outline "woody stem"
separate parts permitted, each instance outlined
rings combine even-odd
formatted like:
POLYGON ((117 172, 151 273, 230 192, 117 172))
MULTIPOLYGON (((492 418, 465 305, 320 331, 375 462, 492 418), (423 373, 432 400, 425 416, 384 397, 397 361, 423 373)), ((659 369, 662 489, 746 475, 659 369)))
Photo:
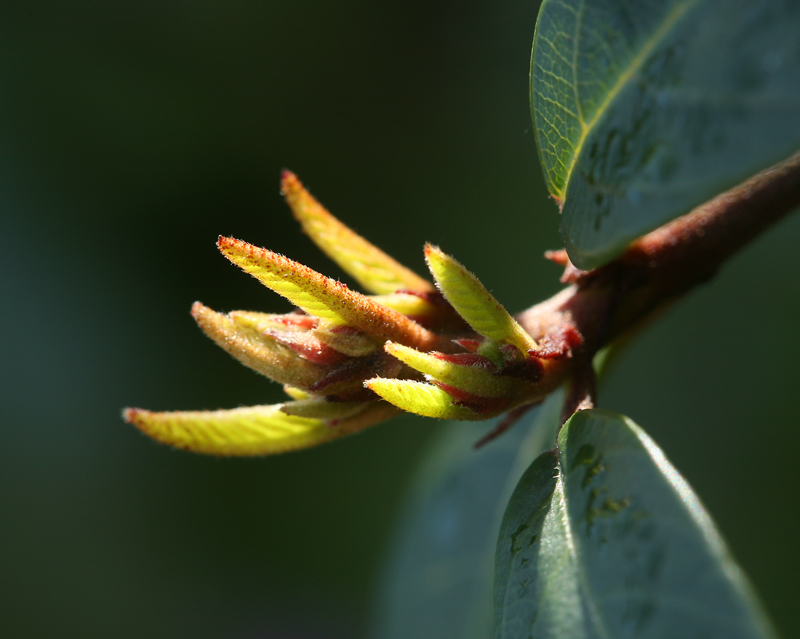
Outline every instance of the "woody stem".
POLYGON ((565 277, 573 284, 552 298, 521 313, 517 318, 525 329, 537 339, 568 327, 577 330, 583 338, 583 346, 573 359, 574 364, 564 371, 565 378, 581 368, 601 348, 627 333, 666 305, 713 276, 724 262, 761 233, 800 205, 800 151, 783 162, 761 173, 676 220, 638 239, 618 259, 596 270, 584 272, 568 265, 565 277))

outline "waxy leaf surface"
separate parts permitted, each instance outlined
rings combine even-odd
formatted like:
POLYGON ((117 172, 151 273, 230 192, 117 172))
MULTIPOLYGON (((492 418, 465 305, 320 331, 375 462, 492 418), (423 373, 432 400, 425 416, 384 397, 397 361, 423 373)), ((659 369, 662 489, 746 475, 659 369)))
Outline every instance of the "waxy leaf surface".
POLYGON ((550 192, 563 204, 561 227, 567 250, 574 265, 584 269, 597 267, 621 253, 630 241, 685 213, 755 173, 791 155, 800 145, 800 4, 794 0, 544 0, 538 17, 531 62, 531 105, 540 156, 550 192))
POLYGON ((667 637, 724 637, 728 639, 762 639, 774 636, 741 571, 728 552, 712 521, 691 489, 652 440, 626 417, 601 410, 588 410, 575 414, 560 431, 558 453, 544 453, 524 474, 507 507, 497 545, 495 581, 495 639, 608 639, 653 639, 667 637))

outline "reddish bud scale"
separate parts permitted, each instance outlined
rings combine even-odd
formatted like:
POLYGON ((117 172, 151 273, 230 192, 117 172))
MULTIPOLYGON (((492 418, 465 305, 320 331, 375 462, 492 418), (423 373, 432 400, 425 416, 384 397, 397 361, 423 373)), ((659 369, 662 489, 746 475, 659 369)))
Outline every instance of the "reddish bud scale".
POLYGON ((544 256, 547 259, 562 267, 566 267, 570 262, 567 252, 563 248, 558 250, 549 250, 545 251, 544 256))
POLYGON ((297 353, 304 359, 323 366, 332 366, 340 363, 347 357, 306 332, 290 331, 282 331, 269 329, 264 331, 264 334, 287 346, 297 353))
POLYGON ((293 313, 273 317, 275 321, 285 325, 310 330, 316 327, 318 323, 318 318, 302 313, 293 313))
POLYGON ((338 325, 332 327, 328 330, 332 333, 344 335, 360 335, 364 333, 355 328, 348 325, 338 325))
POLYGON ((476 353, 468 353, 448 354, 437 352, 432 352, 429 354, 437 359, 458 365, 479 367, 484 368, 495 368, 494 363, 487 358, 476 353))
POLYGON ((475 352, 479 349, 481 344, 481 340, 468 338, 462 338, 453 340, 455 343, 469 351, 475 352))
POLYGON ((377 352, 372 355, 358 358, 349 358, 309 388, 313 392, 319 392, 336 397, 349 397, 357 392, 366 391, 367 397, 372 398, 376 397, 373 392, 363 387, 363 381, 373 376, 394 377, 402 370, 402 363, 382 352, 377 352))
POLYGON ((574 327, 568 326, 551 335, 546 336, 543 340, 540 340, 540 348, 529 351, 529 356, 539 359, 559 359, 572 357, 574 351, 581 347, 584 341, 582 336, 574 327))

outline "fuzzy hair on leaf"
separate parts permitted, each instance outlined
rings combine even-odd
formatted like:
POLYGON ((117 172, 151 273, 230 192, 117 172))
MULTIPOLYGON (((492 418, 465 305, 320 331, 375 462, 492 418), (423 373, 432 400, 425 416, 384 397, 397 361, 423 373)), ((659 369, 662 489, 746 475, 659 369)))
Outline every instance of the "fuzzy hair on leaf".
POLYGON ((307 191, 294 173, 285 170, 282 175, 281 189, 295 217, 300 223, 304 231, 316 245, 359 283, 366 291, 380 295, 393 293, 398 290, 405 289, 422 292, 431 292, 435 290, 432 284, 401 264, 356 233, 336 218, 307 191))
POLYGON ((519 324, 479 281, 475 276, 456 260, 433 245, 427 244, 425 248, 425 258, 439 288, 446 299, 476 332, 492 340, 513 344, 524 354, 538 347, 536 342, 519 324))
POLYGON ((322 275, 312 269, 271 251, 232 238, 220 237, 218 243, 219 250, 232 262, 256 278, 269 288, 284 297, 307 313, 334 324, 347 324, 378 340, 385 341, 389 340, 423 348, 431 348, 439 341, 438 337, 409 318, 378 303, 366 296, 351 290, 344 284, 322 275))
POLYGON ((180 412, 154 412, 133 408, 126 409, 123 414, 124 419, 157 441, 179 448, 201 453, 225 456, 254 456, 281 453, 310 447, 351 434, 385 420, 397 413, 397 409, 383 402, 372 402, 368 407, 352 416, 337 422, 334 427, 324 420, 291 415, 281 410, 283 405, 258 406, 228 410, 180 412))

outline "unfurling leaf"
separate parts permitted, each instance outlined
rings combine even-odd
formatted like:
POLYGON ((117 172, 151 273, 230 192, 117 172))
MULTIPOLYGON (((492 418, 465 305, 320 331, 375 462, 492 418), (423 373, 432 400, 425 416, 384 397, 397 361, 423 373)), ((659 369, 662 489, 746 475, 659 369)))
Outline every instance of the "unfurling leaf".
POLYGON ((379 343, 356 329, 349 326, 337 325, 329 326, 323 322, 313 332, 313 336, 321 342, 341 353, 350 357, 362 357, 379 349, 379 343))
POLYGON ((386 351, 410 367, 440 382, 479 396, 489 398, 509 396, 523 383, 516 379, 496 375, 497 367, 488 359, 479 355, 468 353, 460 355, 449 355, 435 352, 425 353, 397 344, 389 342, 384 347, 386 351))
POLYGON ((401 266, 335 219, 305 190, 295 176, 285 172, 282 185, 288 201, 307 233, 346 270, 377 295, 367 296, 277 253, 229 237, 219 237, 217 247, 228 259, 299 308, 283 315, 238 310, 222 315, 196 302, 191 312, 200 327, 215 342, 242 363, 280 383, 292 400, 279 405, 216 411, 166 412, 126 409, 124 418, 157 440, 184 449, 222 455, 261 455, 308 447, 378 423, 403 410, 440 419, 482 420, 539 400, 562 382, 562 375, 543 381, 542 370, 559 366, 557 360, 542 363, 534 341, 459 263, 429 245, 425 253, 440 290, 401 266), (460 346, 474 352, 454 353, 460 346), (423 375, 430 383, 419 381, 423 375))
POLYGON ((380 378, 375 378, 366 381, 364 385, 391 404, 403 410, 423 416, 441 419, 464 420, 472 420, 485 419, 486 417, 458 404, 448 393, 434 385, 416 381, 380 378))
POLYGON ((301 312, 294 312, 286 314, 272 314, 249 311, 233 311, 228 314, 236 323, 251 327, 260 332, 266 332, 270 330, 313 330, 319 323, 319 319, 301 312))
POLYGON ((232 238, 220 237, 218 243, 219 250, 235 264, 255 277, 270 289, 283 296, 307 313, 334 324, 346 324, 382 341, 390 340, 423 348, 432 348, 438 341, 437 336, 407 317, 376 302, 366 296, 351 290, 344 284, 328 278, 305 266, 276 253, 232 238))
POLYGON ((447 300, 476 332, 492 340, 512 344, 524 354, 538 347, 533 339, 491 294, 474 275, 456 260, 436 247, 429 244, 425 248, 426 260, 439 288, 447 300))
POLYGON ((243 364, 279 383, 308 388, 324 377, 326 369, 302 358, 294 351, 252 327, 237 320, 236 314, 226 315, 218 313, 196 301, 192 308, 192 316, 208 337, 243 364))
POLYGON ((280 453, 310 447, 351 434, 385 420, 396 414, 397 409, 383 402, 373 402, 365 409, 348 418, 339 421, 333 426, 322 420, 290 415, 281 410, 282 405, 262 406, 215 411, 179 412, 152 412, 136 408, 126 409, 123 414, 124 419, 157 441, 179 448, 201 453, 228 456, 250 456, 280 453))
POLYGON ((301 224, 304 231, 320 248, 367 291, 377 294, 390 294, 402 288, 422 292, 431 292, 435 290, 432 284, 405 267, 350 229, 327 211, 303 186, 297 176, 288 171, 283 171, 281 187, 287 202, 296 218, 301 224))

